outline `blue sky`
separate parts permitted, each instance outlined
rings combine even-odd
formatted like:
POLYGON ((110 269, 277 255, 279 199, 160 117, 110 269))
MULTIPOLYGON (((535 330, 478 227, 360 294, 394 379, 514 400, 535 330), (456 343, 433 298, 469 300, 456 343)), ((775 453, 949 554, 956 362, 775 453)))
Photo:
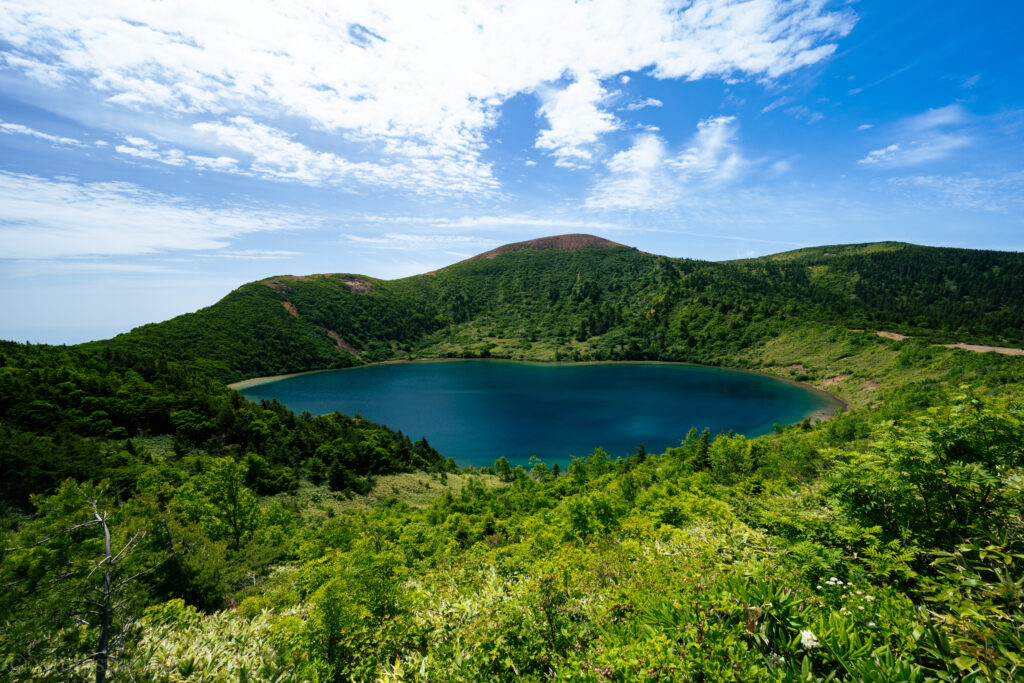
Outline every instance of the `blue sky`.
POLYGON ((590 232, 655 253, 714 260, 766 254, 809 245, 891 240, 937 245, 1024 251, 1024 61, 1018 42, 1024 5, 1012 1, 971 3, 796 0, 590 1, 322 3, 106 1, 73 4, 0 1, 0 338, 62 344, 100 338, 210 304, 241 283, 275 274, 345 271, 390 278, 428 271, 509 241, 569 232, 590 232))

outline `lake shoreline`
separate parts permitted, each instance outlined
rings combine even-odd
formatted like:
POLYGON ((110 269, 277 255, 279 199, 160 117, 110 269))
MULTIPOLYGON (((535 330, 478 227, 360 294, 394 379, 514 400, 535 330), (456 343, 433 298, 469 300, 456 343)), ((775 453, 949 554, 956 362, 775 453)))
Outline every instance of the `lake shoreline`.
POLYGON ((228 388, 238 391, 294 377, 343 370, 351 370, 373 366, 406 363, 439 363, 477 361, 515 363, 519 364, 577 366, 613 364, 689 366, 725 370, 732 372, 741 372, 774 379, 813 391, 826 397, 834 405, 813 411, 807 417, 814 423, 828 420, 840 413, 850 410, 849 404, 834 394, 810 383, 748 369, 706 365, 695 363, 672 361, 628 360, 549 361, 521 360, 494 358, 468 359, 464 358, 419 358, 415 359, 397 359, 381 361, 343 368, 313 370, 272 376, 256 377, 227 384, 228 388))

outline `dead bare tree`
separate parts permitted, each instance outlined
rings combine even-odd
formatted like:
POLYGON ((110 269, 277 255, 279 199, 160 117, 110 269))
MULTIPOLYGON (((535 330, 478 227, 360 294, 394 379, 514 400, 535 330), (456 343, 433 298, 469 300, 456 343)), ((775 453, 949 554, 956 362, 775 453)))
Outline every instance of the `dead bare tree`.
POLYGON ((152 572, 168 558, 169 554, 122 576, 122 564, 148 535, 145 530, 137 531, 115 552, 111 529, 111 516, 108 510, 102 509, 98 499, 87 500, 93 517, 87 521, 67 527, 25 546, 5 549, 3 555, 44 546, 60 537, 69 536, 90 528, 99 528, 103 533, 100 558, 86 564, 87 573, 72 566, 64 566, 58 574, 45 583, 50 586, 56 586, 84 573, 84 577, 71 588, 78 595, 68 600, 66 613, 76 623, 96 630, 95 646, 86 655, 69 658, 57 655, 62 661, 49 662, 38 667, 45 676, 65 676, 90 662, 95 664, 95 683, 105 683, 112 664, 138 618, 130 609, 132 596, 128 590, 129 585, 141 577, 152 572))

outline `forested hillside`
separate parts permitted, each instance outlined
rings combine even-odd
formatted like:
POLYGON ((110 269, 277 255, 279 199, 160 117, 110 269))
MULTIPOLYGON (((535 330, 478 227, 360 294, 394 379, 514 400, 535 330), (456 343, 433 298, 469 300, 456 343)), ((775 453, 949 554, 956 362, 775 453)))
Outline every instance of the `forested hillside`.
POLYGON ((187 362, 224 381, 310 369, 343 367, 358 362, 421 356, 492 357, 547 360, 628 359, 688 361, 729 365, 736 354, 810 322, 860 329, 890 330, 933 341, 982 343, 1009 346, 1024 344, 1024 254, 926 247, 892 243, 812 248, 748 261, 715 263, 655 256, 610 243, 599 249, 518 248, 458 263, 432 273, 391 281, 349 275, 283 276, 245 285, 205 310, 134 330, 105 343, 116 348, 133 348, 187 362))
POLYGON ((69 348, 0 343, 0 676, 2 680, 81 681, 97 679, 147 681, 695 681, 1011 681, 1024 677, 1024 358, 943 348, 951 342, 1024 343, 1024 255, 882 244, 823 247, 725 264, 666 258, 576 237, 507 248, 427 274, 389 282, 355 275, 277 276, 243 286, 211 307, 104 341, 69 348), (245 377, 421 356, 688 360, 757 369, 816 384, 840 395, 852 409, 820 424, 781 425, 769 436, 680 432, 678 447, 617 457, 599 448, 561 470, 536 461, 525 467, 461 468, 421 439, 354 416, 297 414, 274 402, 249 403, 223 383, 245 377), (878 329, 914 335, 907 341, 878 337, 878 329))
POLYGON ((163 434, 169 460, 176 461, 199 448, 210 457, 230 457, 247 465, 247 485, 264 494, 295 490, 301 476, 317 481, 329 481, 337 491, 365 489, 367 476, 388 472, 442 468, 448 465, 425 441, 412 442, 409 437, 368 421, 335 414, 326 416, 296 415, 277 402, 249 403, 238 394, 192 369, 140 354, 109 351, 99 353, 77 348, 27 346, 0 341, 0 464, 6 475, 0 483, 0 505, 28 509, 31 495, 52 491, 65 479, 109 481, 109 492, 119 498, 130 497, 149 467, 159 459, 140 445, 148 437, 163 434))

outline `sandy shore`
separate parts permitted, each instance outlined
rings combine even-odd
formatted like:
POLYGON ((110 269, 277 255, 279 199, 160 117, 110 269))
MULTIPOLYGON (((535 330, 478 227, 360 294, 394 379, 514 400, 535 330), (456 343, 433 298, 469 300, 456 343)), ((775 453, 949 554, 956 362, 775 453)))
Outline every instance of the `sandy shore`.
POLYGON ((307 371, 271 376, 250 378, 225 385, 233 390, 240 390, 293 377, 328 372, 332 372, 337 370, 352 369, 371 366, 414 362, 421 363, 444 362, 454 362, 469 359, 445 358, 434 359, 430 358, 410 360, 400 359, 367 363, 346 368, 324 369, 307 371))
POLYGON ((323 370, 315 370, 272 376, 252 378, 232 383, 226 385, 229 389, 240 390, 289 378, 304 375, 315 374, 325 372, 331 372, 330 368, 323 370))

